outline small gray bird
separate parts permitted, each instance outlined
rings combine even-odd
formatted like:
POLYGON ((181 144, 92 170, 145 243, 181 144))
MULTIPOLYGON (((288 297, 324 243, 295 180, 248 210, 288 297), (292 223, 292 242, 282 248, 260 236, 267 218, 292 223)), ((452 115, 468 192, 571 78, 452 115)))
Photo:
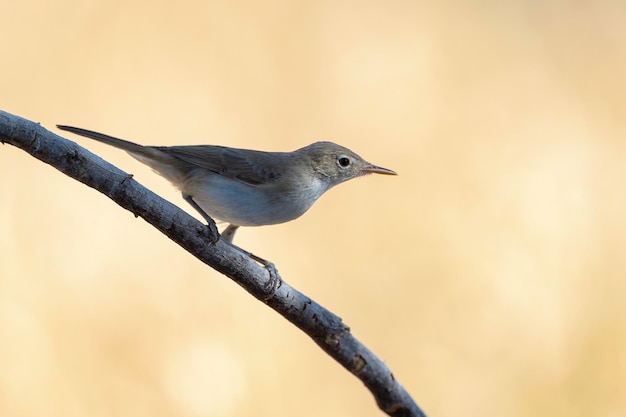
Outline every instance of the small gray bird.
POLYGON ((231 243, 238 226, 258 226, 282 223, 296 219, 309 209, 322 194, 337 184, 370 173, 397 175, 394 171, 370 164, 349 149, 330 142, 318 142, 291 152, 268 152, 209 145, 189 146, 144 146, 100 133, 71 126, 56 125, 60 129, 90 138, 127 151, 130 155, 150 167, 168 180, 181 191, 184 199, 192 205, 216 231, 213 218, 230 223, 221 236, 231 243))

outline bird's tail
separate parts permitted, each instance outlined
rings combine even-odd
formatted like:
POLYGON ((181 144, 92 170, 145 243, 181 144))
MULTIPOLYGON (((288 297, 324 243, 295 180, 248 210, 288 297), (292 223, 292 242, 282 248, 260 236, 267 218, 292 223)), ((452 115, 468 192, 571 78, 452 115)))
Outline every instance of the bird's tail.
POLYGON ((131 153, 142 154, 146 153, 146 147, 129 141, 117 138, 93 131, 75 127, 63 125, 57 125, 57 128, 82 136, 113 146, 131 153))
POLYGON ((176 158, 161 150, 157 147, 149 146, 145 146, 132 142, 89 130, 65 125, 57 125, 57 128, 104 143, 123 150, 129 153, 132 157, 149 166, 158 173, 166 178, 176 186, 180 188, 185 179, 185 173, 179 168, 179 164, 176 158))

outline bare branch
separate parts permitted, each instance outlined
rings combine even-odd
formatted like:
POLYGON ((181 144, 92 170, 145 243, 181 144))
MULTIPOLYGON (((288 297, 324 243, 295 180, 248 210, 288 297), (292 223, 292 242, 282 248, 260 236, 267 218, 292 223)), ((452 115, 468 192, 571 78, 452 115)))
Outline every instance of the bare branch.
POLYGON ((65 139, 28 120, 0 111, 0 142, 14 145, 71 177, 103 193, 119 205, 145 220, 201 261, 230 278, 255 297, 272 308, 311 337, 321 348, 364 383, 374 396, 379 407, 390 416, 404 417, 425 415, 380 359, 351 335, 349 327, 341 319, 283 281, 271 279, 266 269, 222 239, 212 244, 207 227, 179 208, 158 196, 135 181, 132 177, 73 142, 65 139))

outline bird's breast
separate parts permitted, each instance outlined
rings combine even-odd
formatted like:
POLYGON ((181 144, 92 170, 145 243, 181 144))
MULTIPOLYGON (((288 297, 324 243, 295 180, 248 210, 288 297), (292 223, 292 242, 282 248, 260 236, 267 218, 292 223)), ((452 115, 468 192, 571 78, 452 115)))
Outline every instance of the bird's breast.
POLYGON ((182 191, 188 193, 200 207, 212 217, 233 224, 241 226, 258 226, 282 223, 296 219, 309 209, 313 204, 328 188, 318 179, 306 181, 278 181, 256 185, 249 184, 211 172, 205 172, 202 174, 190 179, 185 183, 182 191))

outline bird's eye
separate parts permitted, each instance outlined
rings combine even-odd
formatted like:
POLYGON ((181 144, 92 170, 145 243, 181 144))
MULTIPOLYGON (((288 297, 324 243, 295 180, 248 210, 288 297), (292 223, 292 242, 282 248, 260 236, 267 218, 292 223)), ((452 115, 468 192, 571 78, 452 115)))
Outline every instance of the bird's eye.
POLYGON ((340 168, 348 168, 351 164, 351 159, 345 156, 339 156, 337 159, 337 164, 338 164, 340 168))

